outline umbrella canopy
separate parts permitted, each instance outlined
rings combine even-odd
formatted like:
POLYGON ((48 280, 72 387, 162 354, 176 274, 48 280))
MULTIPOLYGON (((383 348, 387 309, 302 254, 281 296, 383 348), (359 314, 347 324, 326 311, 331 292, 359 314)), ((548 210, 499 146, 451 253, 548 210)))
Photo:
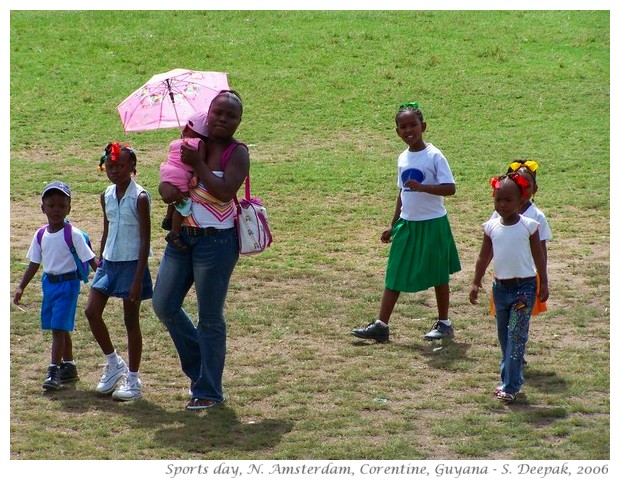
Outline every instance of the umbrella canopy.
POLYGON ((147 82, 128 97, 117 107, 125 132, 130 132, 170 128, 181 128, 189 116, 196 111, 207 111, 212 100, 220 91, 229 89, 227 74, 220 72, 206 72, 183 69, 175 69, 164 73, 155 75, 147 82))

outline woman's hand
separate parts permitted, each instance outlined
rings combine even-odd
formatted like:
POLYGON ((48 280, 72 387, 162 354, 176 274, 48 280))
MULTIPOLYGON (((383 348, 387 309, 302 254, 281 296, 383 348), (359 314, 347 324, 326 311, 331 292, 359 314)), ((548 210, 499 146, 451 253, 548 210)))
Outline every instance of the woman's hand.
POLYGON ((185 198, 182 192, 175 186, 170 183, 166 182, 161 182, 158 189, 161 197, 166 204, 174 203, 182 201, 185 198))
POLYGON ((206 158, 206 147, 204 142, 200 142, 198 150, 192 149, 189 145, 184 142, 181 146, 181 158, 182 162, 191 166, 195 166, 206 158))

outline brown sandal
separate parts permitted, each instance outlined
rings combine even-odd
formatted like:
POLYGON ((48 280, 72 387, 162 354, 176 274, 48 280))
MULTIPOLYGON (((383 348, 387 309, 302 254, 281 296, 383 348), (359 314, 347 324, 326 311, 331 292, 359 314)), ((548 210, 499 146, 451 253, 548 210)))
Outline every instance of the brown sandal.
POLYGON ((175 248, 176 248, 182 251, 187 251, 189 247, 182 240, 180 235, 174 232, 170 231, 166 236, 165 239, 167 243, 168 243, 175 248))

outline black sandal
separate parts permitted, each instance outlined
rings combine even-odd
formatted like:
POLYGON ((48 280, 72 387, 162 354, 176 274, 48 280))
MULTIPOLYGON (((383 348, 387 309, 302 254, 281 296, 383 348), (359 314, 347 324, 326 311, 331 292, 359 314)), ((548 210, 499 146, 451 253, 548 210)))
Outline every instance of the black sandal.
POLYGON ((189 247, 182 240, 180 235, 174 232, 170 231, 166 236, 165 239, 167 243, 168 243, 175 248, 176 248, 182 251, 187 251, 189 247))

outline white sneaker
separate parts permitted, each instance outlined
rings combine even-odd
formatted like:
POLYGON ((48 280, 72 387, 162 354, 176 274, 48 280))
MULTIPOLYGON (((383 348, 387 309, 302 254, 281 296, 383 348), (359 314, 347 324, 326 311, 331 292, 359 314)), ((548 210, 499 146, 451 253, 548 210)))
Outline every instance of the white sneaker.
POLYGON ((121 359, 117 365, 106 365, 104 368, 103 374, 95 390, 100 393, 105 394, 112 392, 118 382, 128 371, 126 363, 121 359))
POLYGON ((142 392, 141 394, 142 386, 139 377, 132 381, 125 375, 122 385, 117 389, 113 392, 112 396, 113 400, 126 401, 138 399, 142 397, 142 392))

